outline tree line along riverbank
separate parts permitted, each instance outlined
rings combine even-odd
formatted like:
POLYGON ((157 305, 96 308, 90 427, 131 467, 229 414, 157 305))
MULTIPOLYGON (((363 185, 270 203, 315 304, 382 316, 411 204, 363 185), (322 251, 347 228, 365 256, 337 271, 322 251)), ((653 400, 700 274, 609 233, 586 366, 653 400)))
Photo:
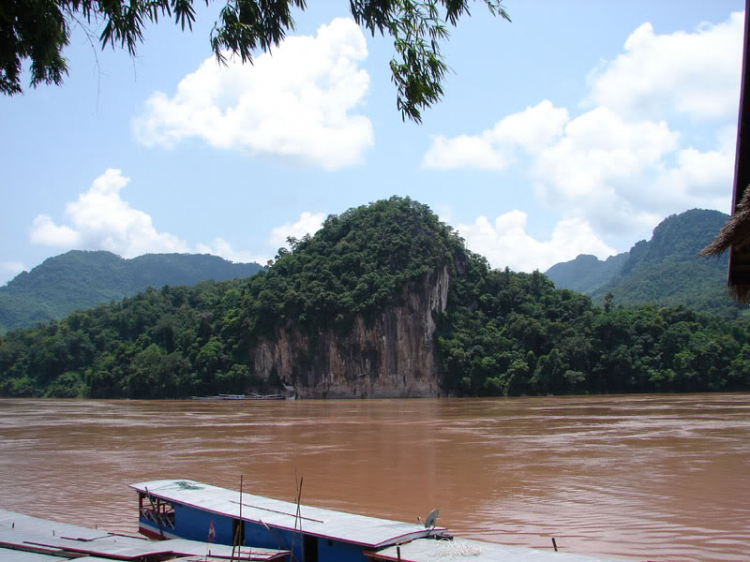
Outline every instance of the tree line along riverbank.
MULTIPOLYGON (((546 276, 491 269, 485 259, 469 251, 456 231, 443 223, 427 207, 409 199, 395 197, 329 216, 316 235, 289 241, 290 250, 280 249, 270 268, 250 278, 148 290, 118 302, 74 312, 63 319, 0 336, 0 396, 35 396, 111 398, 175 398, 201 394, 240 393, 251 389, 266 392, 284 383, 300 387, 319 384, 333 362, 317 339, 325 333, 350 342, 353 330, 367 330, 408 309, 414 297, 432 302, 431 321, 407 320, 404 329, 430 341, 434 372, 413 372, 414 377, 432 377, 443 394, 477 396, 595 393, 750 390, 750 339, 746 322, 675 307, 648 305, 625 309, 610 301, 603 307, 594 306, 590 298, 571 290, 559 290, 546 276), (255 352, 261 342, 272 342, 293 333, 299 342, 286 360, 297 370, 286 374, 272 357, 261 369, 255 352), (444 271, 448 279, 445 306, 435 305, 426 280, 433 279, 444 271)), ((382 358, 376 348, 349 351, 366 354, 372 373, 339 373, 343 379, 352 376, 376 377, 382 358)))

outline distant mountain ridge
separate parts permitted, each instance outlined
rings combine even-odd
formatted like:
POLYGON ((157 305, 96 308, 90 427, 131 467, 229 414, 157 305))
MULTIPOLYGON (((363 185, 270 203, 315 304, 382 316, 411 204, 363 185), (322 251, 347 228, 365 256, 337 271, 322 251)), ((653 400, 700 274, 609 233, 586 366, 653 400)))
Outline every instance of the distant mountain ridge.
POLYGON ((557 288, 565 288, 589 294, 612 280, 620 271, 629 257, 629 253, 625 252, 608 258, 604 262, 593 255, 581 254, 573 260, 553 265, 545 274, 554 281, 557 288))
POLYGON ((654 303, 663 306, 683 305, 691 309, 736 316, 740 310, 727 293, 725 286, 728 256, 717 259, 699 257, 698 252, 710 242, 729 216, 714 210, 693 209, 667 218, 654 229, 651 240, 638 242, 627 252, 613 256, 604 261, 593 256, 579 255, 576 259, 554 265, 545 274, 560 288, 568 288, 590 295, 595 303, 602 304, 605 294, 610 293, 614 296, 614 304, 628 307, 648 303, 654 303))
POLYGON ((264 267, 256 263, 233 263, 216 256, 204 254, 148 254, 127 260, 107 251, 86 251, 74 250, 64 254, 50 258, 30 271, 19 274, 5 286, 0 288, 0 333, 17 328, 31 326, 37 323, 61 318, 76 309, 88 308, 135 294, 150 286, 157 288, 167 285, 192 285, 205 280, 220 281, 254 275, 264 267))

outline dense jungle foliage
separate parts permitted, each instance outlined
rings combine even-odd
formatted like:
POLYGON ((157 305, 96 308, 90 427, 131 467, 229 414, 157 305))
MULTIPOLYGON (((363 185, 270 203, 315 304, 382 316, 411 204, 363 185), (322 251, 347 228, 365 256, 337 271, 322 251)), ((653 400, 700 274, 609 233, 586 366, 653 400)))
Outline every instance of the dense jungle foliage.
MULTIPOLYGON (((672 308, 649 305, 626 309, 608 301, 604 308, 594 307, 588 297, 566 289, 559 290, 541 273, 525 274, 486 270, 474 278, 459 280, 465 292, 462 298, 452 302, 448 312, 441 320, 438 340, 444 356, 447 390, 467 395, 495 395, 703 391, 750 389, 750 341, 747 325, 697 313, 681 307, 672 308)), ((460 289, 450 297, 459 297, 460 289)))
POLYGON ((278 382, 256 380, 250 354, 258 336, 272 337, 277 326, 294 324, 312 336, 324 327, 346 334, 356 313, 368 318, 399 302, 404 287, 419 291, 424 276, 447 265, 452 275, 447 312, 437 316, 436 341, 442 364, 445 391, 455 395, 499 395, 668 391, 750 390, 750 336, 746 324, 704 315, 682 308, 640 307, 626 310, 608 299, 603 309, 592 305, 590 298, 569 290, 558 290, 542 273, 524 274, 489 269, 487 261, 465 249, 462 239, 422 204, 396 197, 330 216, 316 235, 289 241, 291 250, 281 249, 269 271, 245 279, 148 290, 124 301, 73 313, 61 320, 0 336, 0 396, 65 396, 161 398, 267 389, 278 382))
POLYGON ((48 259, 30 271, 21 273, 0 290, 0 334, 13 329, 32 326, 38 323, 62 318, 76 309, 87 308, 131 296, 151 286, 157 288, 167 285, 193 285, 203 280, 213 280, 220 281, 253 275, 263 268, 257 263, 233 263, 216 256, 189 254, 148 254, 127 260, 107 251, 78 251, 74 250, 48 259))

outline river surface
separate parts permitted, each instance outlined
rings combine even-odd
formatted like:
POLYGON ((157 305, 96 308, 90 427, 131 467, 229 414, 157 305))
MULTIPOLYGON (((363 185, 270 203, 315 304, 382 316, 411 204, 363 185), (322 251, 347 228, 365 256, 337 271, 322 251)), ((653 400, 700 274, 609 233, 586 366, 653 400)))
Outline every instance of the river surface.
POLYGON ((705 394, 487 399, 256 402, 31 400, 0 400, 0 507, 32 515, 120 532, 137 531, 137 500, 128 483, 165 478, 187 478, 238 490, 242 474, 245 492, 293 501, 297 479, 303 479, 302 503, 409 522, 439 507, 439 524, 457 535, 508 544, 549 549, 553 536, 563 551, 653 561, 737 561, 750 559, 750 394, 705 394))

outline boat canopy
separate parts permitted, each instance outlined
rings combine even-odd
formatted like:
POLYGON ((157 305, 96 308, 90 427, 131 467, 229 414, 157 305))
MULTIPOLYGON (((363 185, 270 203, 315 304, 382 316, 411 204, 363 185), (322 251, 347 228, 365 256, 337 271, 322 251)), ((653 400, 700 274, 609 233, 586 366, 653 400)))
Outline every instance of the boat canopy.
MULTIPOLYGON (((426 528, 421 525, 388 520, 301 505, 297 516, 297 503, 242 493, 242 520, 291 531, 296 529, 307 535, 312 535, 331 540, 355 544, 372 548, 378 548, 431 535, 446 530, 442 528, 426 528)), ((234 519, 240 519, 240 496, 239 492, 189 480, 158 480, 129 485, 134 490, 168 502, 180 504, 234 519)))

